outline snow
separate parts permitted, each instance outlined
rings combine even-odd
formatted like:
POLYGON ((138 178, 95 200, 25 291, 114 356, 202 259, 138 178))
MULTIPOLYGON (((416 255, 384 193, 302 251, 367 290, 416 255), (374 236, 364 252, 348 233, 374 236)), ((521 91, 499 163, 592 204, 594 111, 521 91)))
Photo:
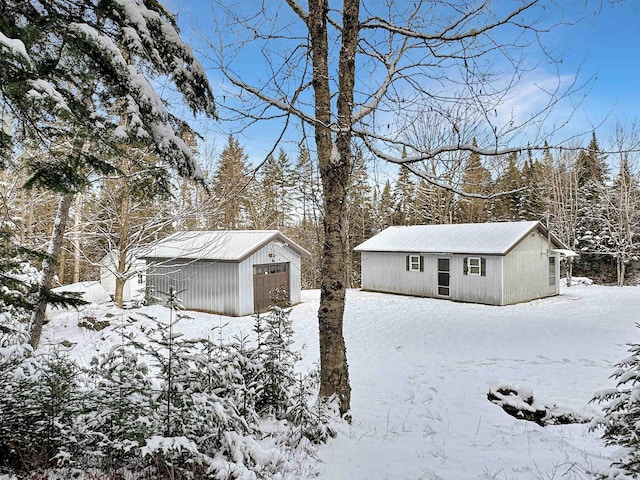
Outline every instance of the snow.
MULTIPOLYGON (((409 297, 352 290, 348 291, 344 327, 352 388, 352 425, 340 425, 338 436, 319 448, 317 458, 307 460, 319 479, 334 480, 361 478, 380 479, 588 479, 587 470, 606 467, 616 449, 604 446, 597 432, 591 432, 585 424, 540 427, 532 422, 515 419, 487 399, 488 391, 501 385, 516 385, 543 404, 554 404, 588 417, 600 412, 597 404, 588 403, 595 392, 612 388, 614 364, 628 355, 626 342, 637 341, 639 333, 635 325, 640 307, 640 287, 580 286, 562 287, 560 296, 504 307, 449 302, 445 300, 409 297)), ((116 310, 112 306, 94 304, 80 310, 54 313, 43 333, 43 350, 64 339, 75 345, 70 352, 81 362, 88 362, 97 350, 104 351, 118 341, 117 326, 140 330, 153 316, 163 319, 169 315, 165 307, 155 306, 132 310, 116 310), (87 314, 111 318, 112 326, 99 332, 77 328, 77 320, 87 314)), ((302 291, 303 302, 292 310, 296 347, 303 350, 302 370, 312 369, 319 359, 317 324, 319 291, 302 291)), ((189 311, 191 317, 176 324, 177 331, 191 337, 208 336, 216 339, 221 326, 223 337, 252 333, 253 318, 232 318, 189 311)))
POLYGON ((0 31, 0 48, 6 50, 10 53, 15 57, 21 57, 30 69, 33 65, 32 61, 26 50, 24 43, 18 39, 13 39, 6 36, 0 31))
POLYGON ((102 304, 110 302, 111 298, 99 281, 87 281, 63 286, 52 289, 56 293, 70 292, 77 293, 81 293, 81 297, 86 301, 95 304, 102 304))

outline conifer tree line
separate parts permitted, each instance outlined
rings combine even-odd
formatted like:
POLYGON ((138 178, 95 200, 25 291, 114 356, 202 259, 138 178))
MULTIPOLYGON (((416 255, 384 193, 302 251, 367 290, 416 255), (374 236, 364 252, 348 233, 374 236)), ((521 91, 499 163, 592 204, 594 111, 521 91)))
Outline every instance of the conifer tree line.
MULTIPOLYGON (((477 154, 461 154, 459 160, 447 165, 446 178, 459 190, 476 196, 464 197, 415 176, 402 166, 388 172, 384 180, 373 173, 374 167, 360 152, 356 156, 348 199, 348 239, 352 248, 387 227, 400 225, 539 220, 548 225, 565 244, 580 254, 569 274, 590 276, 604 282, 623 284, 637 270, 640 194, 638 188, 638 168, 624 128, 616 127, 617 145, 608 146, 606 155, 594 132, 587 146, 564 149, 525 150, 502 157, 483 158, 477 154)), ((202 184, 176 177, 167 179, 155 175, 156 156, 149 148, 128 148, 127 154, 111 161, 118 164, 118 174, 96 176, 90 188, 75 197, 57 271, 58 282, 64 284, 98 278, 98 262, 110 251, 118 252, 117 268, 123 283, 133 273, 132 260, 138 247, 180 230, 279 229, 313 253, 303 266, 303 287, 318 288, 322 239, 322 209, 320 181, 312 153, 301 147, 292 154, 281 148, 257 166, 237 137, 226 136, 220 152, 204 165, 202 184)), ((17 230, 21 245, 37 250, 45 245, 52 232, 58 198, 51 190, 22 188, 27 179, 22 158, 18 158, 3 172, 2 193, 7 217, 20 216, 17 230)), ((359 256, 353 253, 346 266, 352 287, 359 287, 359 256)), ((196 150, 195 140, 188 142, 196 150)))

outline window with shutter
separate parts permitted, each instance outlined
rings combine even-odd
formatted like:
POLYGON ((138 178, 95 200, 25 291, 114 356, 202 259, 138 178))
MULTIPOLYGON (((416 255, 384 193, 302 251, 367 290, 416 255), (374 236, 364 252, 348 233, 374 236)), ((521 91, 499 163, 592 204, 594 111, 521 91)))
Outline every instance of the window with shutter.
POLYGON ((467 274, 470 276, 480 276, 482 272, 482 267, 481 269, 482 263, 480 257, 468 257, 467 262, 467 274))
POLYGON ((417 255, 407 255, 407 270, 410 271, 417 272, 424 271, 424 257, 417 255))

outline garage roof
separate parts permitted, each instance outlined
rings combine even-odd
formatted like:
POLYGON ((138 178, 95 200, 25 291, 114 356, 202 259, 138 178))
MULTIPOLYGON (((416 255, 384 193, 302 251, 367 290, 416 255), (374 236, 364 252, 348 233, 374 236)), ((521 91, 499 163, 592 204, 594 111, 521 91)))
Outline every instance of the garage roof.
MULTIPOLYGON (((356 251, 398 252, 421 253, 454 253, 477 254, 491 254, 504 255, 529 233, 537 230, 547 237, 547 229, 538 221, 478 223, 457 224, 400 226, 389 227, 356 247, 356 251)), ((550 235, 553 245, 559 248, 567 248, 555 236, 550 235)))
POLYGON ((147 259, 157 258, 168 259, 210 260, 227 261, 241 261, 272 241, 278 242, 283 247, 288 247, 304 257, 309 257, 310 253, 277 230, 241 230, 239 231, 188 231, 178 232, 148 247, 140 256, 147 259))

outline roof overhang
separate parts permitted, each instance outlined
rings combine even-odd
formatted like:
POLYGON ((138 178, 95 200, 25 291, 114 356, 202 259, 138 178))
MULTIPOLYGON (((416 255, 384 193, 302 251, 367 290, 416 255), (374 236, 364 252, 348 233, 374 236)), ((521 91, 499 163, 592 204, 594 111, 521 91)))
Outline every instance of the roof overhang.
POLYGON ((580 255, 579 254, 572 250, 568 249, 551 249, 551 253, 559 254, 561 257, 566 258, 577 257, 580 255))

